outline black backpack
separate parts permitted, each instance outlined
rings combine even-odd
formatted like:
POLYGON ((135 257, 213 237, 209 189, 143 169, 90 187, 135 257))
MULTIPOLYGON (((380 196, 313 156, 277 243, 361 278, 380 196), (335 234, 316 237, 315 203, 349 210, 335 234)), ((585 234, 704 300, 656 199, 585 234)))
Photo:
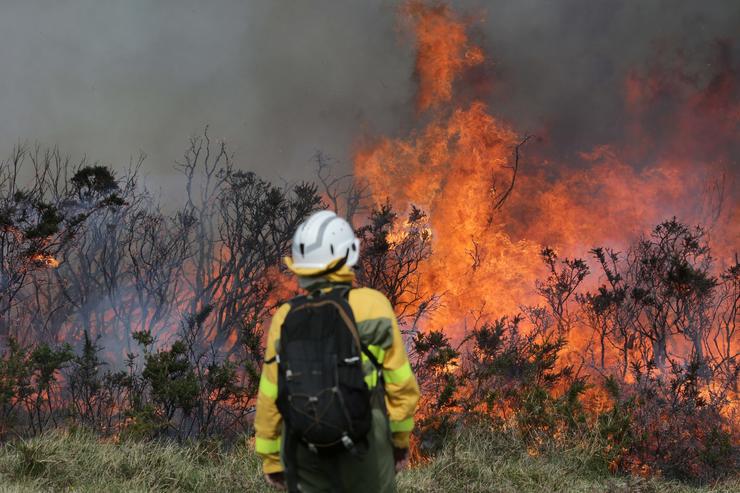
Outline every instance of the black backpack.
POLYGON ((282 326, 276 360, 278 364, 278 394, 276 403, 286 425, 286 444, 292 444, 294 440, 300 440, 314 453, 328 453, 345 449, 354 453, 360 444, 365 444, 371 425, 371 395, 365 381, 361 353, 366 354, 377 370, 379 366, 376 358, 362 344, 352 311, 347 299, 349 287, 339 287, 323 293, 319 291, 308 296, 297 297, 290 302, 291 308, 282 326))

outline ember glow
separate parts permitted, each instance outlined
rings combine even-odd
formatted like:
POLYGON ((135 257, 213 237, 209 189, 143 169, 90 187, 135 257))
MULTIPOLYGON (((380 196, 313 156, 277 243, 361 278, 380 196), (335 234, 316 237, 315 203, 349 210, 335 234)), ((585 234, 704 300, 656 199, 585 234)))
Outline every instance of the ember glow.
POLYGON ((31 261, 51 268, 57 268, 60 264, 58 260, 54 257, 50 255, 46 255, 38 253, 31 256, 31 261))

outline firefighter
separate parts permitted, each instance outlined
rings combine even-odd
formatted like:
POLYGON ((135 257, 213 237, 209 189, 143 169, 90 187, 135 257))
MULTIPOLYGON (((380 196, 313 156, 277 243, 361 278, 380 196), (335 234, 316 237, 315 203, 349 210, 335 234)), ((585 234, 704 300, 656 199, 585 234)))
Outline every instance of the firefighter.
POLYGON ((276 402, 278 398, 279 344, 283 323, 291 309, 290 303, 282 304, 273 316, 266 343, 265 360, 259 385, 255 423, 255 449, 263 461, 263 471, 267 482, 278 488, 304 492, 395 492, 395 473, 406 465, 414 412, 419 396, 419 389, 411 368, 393 309, 387 298, 377 290, 363 287, 350 289, 355 276, 352 268, 359 260, 360 244, 348 222, 329 211, 321 211, 313 214, 297 228, 292 245, 292 256, 284 259, 288 269, 298 277, 299 286, 308 292, 327 291, 344 287, 362 344, 371 355, 362 354, 362 371, 371 396, 380 396, 371 400, 371 426, 363 451, 345 450, 329 454, 322 454, 299 440, 286 440, 285 424, 276 402))

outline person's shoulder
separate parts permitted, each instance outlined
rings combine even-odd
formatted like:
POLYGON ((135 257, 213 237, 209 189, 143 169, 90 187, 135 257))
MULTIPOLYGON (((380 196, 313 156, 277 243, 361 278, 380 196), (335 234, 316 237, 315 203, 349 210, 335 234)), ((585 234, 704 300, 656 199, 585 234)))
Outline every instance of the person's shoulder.
POLYGON ((273 319, 284 319, 287 314, 290 310, 291 309, 291 305, 290 301, 286 301, 282 303, 281 303, 278 308, 274 311, 273 319))
POLYGON ((359 287, 353 288, 350 292, 350 297, 367 302, 385 303, 389 303, 389 302, 385 295, 381 292, 375 289, 367 287, 359 287))
POLYGON ((303 294, 299 293, 289 298, 280 300, 276 313, 280 311, 287 312, 293 307, 303 302, 307 299, 307 294, 303 293, 303 294))
POLYGON ((379 316, 393 316, 393 310, 389 301, 383 293, 374 289, 366 287, 359 287, 351 290, 349 294, 349 302, 355 312, 356 317, 361 314, 360 318, 373 318, 379 316))
POLYGON ((272 316, 268 334, 268 341, 273 341, 278 338, 281 331, 282 325, 285 320, 290 309, 290 302, 284 302, 276 309, 272 316))

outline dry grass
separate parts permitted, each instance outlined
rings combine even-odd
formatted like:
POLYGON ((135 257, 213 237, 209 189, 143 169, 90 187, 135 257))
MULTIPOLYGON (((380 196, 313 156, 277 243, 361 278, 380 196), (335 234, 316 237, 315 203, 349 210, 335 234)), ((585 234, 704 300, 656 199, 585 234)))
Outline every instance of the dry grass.
MULTIPOLYGON (((53 432, 38 438, 0 446, 0 491, 25 492, 39 491, 122 492, 140 491, 257 492, 269 491, 261 480, 258 461, 245 441, 225 452, 215 444, 181 445, 161 443, 102 443, 90 434, 53 432)), ((559 492, 721 492, 740 491, 740 479, 709 488, 694 488, 676 483, 636 478, 614 477, 596 471, 582 452, 566 451, 533 457, 513 440, 498 436, 481 439, 482 434, 469 432, 455 439, 435 460, 404 473, 398 478, 401 492, 520 492, 536 491, 559 492)))
POLYGON ((638 477, 614 476, 606 472, 606 468, 598 463, 593 454, 581 447, 571 450, 560 448, 541 455, 531 455, 523 445, 514 438, 499 435, 495 436, 472 432, 466 432, 452 441, 435 459, 422 467, 416 467, 402 476, 399 481, 401 492, 499 492, 503 493, 542 492, 580 492, 639 493, 740 492, 740 478, 710 487, 694 487, 684 484, 656 479, 646 479, 638 477))

